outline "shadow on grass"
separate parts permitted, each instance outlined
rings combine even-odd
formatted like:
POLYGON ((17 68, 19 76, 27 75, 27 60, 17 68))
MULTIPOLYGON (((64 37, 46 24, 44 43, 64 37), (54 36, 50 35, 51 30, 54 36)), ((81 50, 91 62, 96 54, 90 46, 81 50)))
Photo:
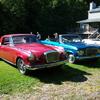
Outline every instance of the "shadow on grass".
POLYGON ((82 65, 92 68, 100 68, 100 59, 96 60, 97 59, 88 59, 90 60, 86 60, 78 61, 77 63, 78 65, 82 65))
MULTIPOLYGON (((67 65, 63 66, 61 68, 61 66, 54 68, 41 69, 32 71, 29 71, 29 72, 27 76, 34 78, 36 78, 40 80, 40 81, 45 83, 49 83, 60 84, 58 85, 63 84, 61 83, 67 81, 76 82, 84 82, 88 80, 86 76, 85 78, 85 75, 91 75, 91 74, 81 70, 74 68, 71 67, 67 65)), ((16 68, 16 70, 18 69, 14 66, 10 64, 12 67, 16 68)), ((6 61, 5 63, 7 63, 6 61)))
POLYGON ((74 68, 72 68, 66 65, 66 66, 61 67, 63 68, 55 68, 45 69, 32 71, 27 75, 34 78, 36 78, 40 79, 41 82, 47 83, 62 84, 62 82, 68 81, 75 82, 82 82, 87 81, 87 77, 83 76, 86 75, 91 75, 91 74, 84 71, 79 70, 74 68))

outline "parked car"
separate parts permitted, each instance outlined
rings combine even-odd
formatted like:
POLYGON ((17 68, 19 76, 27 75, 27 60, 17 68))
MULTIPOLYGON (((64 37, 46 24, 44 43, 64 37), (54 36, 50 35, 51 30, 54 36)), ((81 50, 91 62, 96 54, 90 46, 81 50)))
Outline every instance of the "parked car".
POLYGON ((36 69, 52 67, 62 65, 66 62, 66 53, 65 53, 63 48, 62 47, 48 46, 41 44, 40 45, 36 39, 36 36, 31 34, 11 34, 9 35, 5 35, 0 38, 0 58, 12 64, 17 66, 19 70, 22 74, 27 74, 27 72, 29 69, 32 70, 36 69))
POLYGON ((76 33, 82 38, 82 42, 89 44, 93 44, 98 45, 100 46, 100 33, 98 32, 93 32, 91 35, 91 32, 87 33, 89 32, 85 33, 76 33))
POLYGON ((100 47, 100 39, 84 39, 81 41, 88 44, 92 44, 99 45, 100 47))
POLYGON ((84 43, 82 41, 80 36, 76 34, 61 34, 63 35, 59 35, 58 42, 54 40, 56 39, 48 40, 42 40, 41 43, 51 45, 57 46, 61 46, 64 47, 65 50, 68 55, 68 58, 67 59, 69 63, 73 63, 77 60, 88 59, 95 58, 99 58, 100 56, 100 46, 96 45, 98 46, 92 44, 92 45, 84 43))

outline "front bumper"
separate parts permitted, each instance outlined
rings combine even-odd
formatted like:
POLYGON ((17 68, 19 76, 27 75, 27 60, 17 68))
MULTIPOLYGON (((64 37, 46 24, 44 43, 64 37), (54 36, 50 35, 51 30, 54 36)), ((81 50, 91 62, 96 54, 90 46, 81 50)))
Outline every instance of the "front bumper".
POLYGON ((67 61, 68 60, 64 60, 64 61, 55 62, 47 64, 35 65, 29 66, 31 65, 26 65, 26 68, 30 70, 40 69, 45 68, 53 67, 65 64, 67 61))

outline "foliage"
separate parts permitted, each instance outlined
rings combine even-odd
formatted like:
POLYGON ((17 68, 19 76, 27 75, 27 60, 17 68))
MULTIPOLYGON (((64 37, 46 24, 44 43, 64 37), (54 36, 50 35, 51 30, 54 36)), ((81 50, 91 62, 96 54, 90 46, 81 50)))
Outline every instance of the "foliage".
MULTIPOLYGON (((0 33, 5 34, 10 33, 14 33, 23 32, 23 33, 27 32, 31 32, 31 30, 34 34, 37 31, 41 32, 42 34, 49 33, 58 32, 62 32, 71 31, 75 29, 77 25, 76 26, 76 21, 81 20, 87 18, 87 13, 89 5, 89 4, 91 0, 87 1, 89 0, 41 0, 43 1, 39 0, 0 0, 0 33)), ((99 0, 98 0, 95 2, 99 4, 99 0)))

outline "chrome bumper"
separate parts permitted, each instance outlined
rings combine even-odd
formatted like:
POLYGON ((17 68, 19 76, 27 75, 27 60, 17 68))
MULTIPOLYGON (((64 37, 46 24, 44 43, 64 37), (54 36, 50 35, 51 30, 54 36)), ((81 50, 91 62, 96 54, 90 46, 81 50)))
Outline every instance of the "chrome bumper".
POLYGON ((90 56, 80 57, 76 57, 77 60, 81 60, 88 59, 96 58, 100 58, 100 55, 95 55, 97 56, 90 56))
POLYGON ((30 66, 31 65, 26 65, 26 68, 30 70, 40 69, 45 68, 53 67, 65 64, 67 61, 68 60, 64 60, 64 61, 55 62, 47 64, 36 65, 30 66))

